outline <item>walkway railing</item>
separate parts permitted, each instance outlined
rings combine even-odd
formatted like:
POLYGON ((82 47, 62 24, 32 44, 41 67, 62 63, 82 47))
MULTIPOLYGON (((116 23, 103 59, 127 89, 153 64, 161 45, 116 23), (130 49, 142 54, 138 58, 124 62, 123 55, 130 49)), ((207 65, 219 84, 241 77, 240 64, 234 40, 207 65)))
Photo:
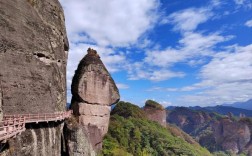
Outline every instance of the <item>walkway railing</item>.
POLYGON ((65 120, 63 119, 68 118, 71 116, 72 112, 70 109, 69 111, 63 112, 50 113, 38 114, 23 114, 9 115, 5 115, 4 114, 3 119, 0 123, 0 142, 6 141, 8 139, 14 137, 24 131, 25 131, 25 124, 28 123, 37 123, 41 122, 58 121, 65 120))

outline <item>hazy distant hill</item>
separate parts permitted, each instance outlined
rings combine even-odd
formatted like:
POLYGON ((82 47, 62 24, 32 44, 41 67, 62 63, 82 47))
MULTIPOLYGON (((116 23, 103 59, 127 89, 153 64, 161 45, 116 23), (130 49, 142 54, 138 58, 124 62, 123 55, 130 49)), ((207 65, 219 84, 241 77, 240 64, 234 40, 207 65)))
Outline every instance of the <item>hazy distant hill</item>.
POLYGON ((222 106, 229 106, 237 108, 247 109, 248 110, 252 110, 252 99, 249 100, 245 102, 238 102, 231 104, 225 104, 222 106))
MULTIPOLYGON (((248 117, 252 117, 252 110, 248 110, 240 108, 230 107, 232 106, 227 106, 217 105, 219 106, 205 107, 196 106, 194 107, 187 107, 193 110, 195 110, 207 112, 216 112, 223 115, 227 115, 230 111, 233 115, 237 116, 240 116, 240 114, 243 114, 248 117)), ((167 109, 172 110, 177 107, 171 106, 169 107, 167 107, 167 109)))
POLYGON ((174 124, 190 135, 194 137, 202 146, 207 148, 210 152, 217 152, 214 156, 227 156, 234 155, 238 156, 245 155, 249 155, 248 156, 252 154, 252 118, 247 118, 243 117, 241 118, 232 116, 230 113, 226 116, 215 113, 218 111, 223 113, 228 112, 232 112, 234 114, 240 111, 244 113, 248 111, 248 110, 241 109, 223 106, 217 106, 213 107, 207 107, 203 108, 199 107, 171 107, 167 111, 167 123, 174 124), (225 152, 225 154, 220 152, 225 152))

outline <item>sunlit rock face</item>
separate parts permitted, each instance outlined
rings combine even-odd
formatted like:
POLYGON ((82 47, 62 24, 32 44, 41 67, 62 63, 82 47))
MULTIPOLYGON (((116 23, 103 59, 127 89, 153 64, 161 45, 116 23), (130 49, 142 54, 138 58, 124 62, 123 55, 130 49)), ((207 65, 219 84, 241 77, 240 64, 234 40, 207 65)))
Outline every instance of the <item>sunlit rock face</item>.
POLYGON ((245 153, 250 156, 252 156, 252 121, 250 118, 242 117, 241 118, 235 117, 230 113, 225 116, 221 116, 216 113, 211 113, 204 111, 196 111, 189 108, 181 107, 176 107, 175 109, 171 110, 167 117, 167 121, 171 123, 175 124, 183 130, 194 137, 203 146, 208 148, 211 152, 220 151, 230 152, 234 155, 238 155, 240 153, 245 153))
MULTIPOLYGON (((108 129, 110 113, 111 109, 111 105, 119 101, 120 96, 117 87, 114 82, 112 78, 95 50, 89 48, 88 53, 80 62, 73 78, 71 89, 73 97, 72 98, 71 107, 78 123, 81 128, 88 138, 89 141, 92 146, 93 150, 97 152, 101 149, 103 137, 107 133, 108 129)), ((84 152, 83 145, 78 144, 75 149, 71 149, 71 151, 75 151, 79 153, 84 152)), ((73 141, 69 140, 73 145, 73 141)))
MULTIPOLYGON (((65 110, 66 100, 66 70, 68 47, 68 43, 65 26, 63 10, 58 0, 0 0, 0 103, 4 114, 40 113, 51 113, 65 110)), ((7 140, 9 145, 7 149, 3 151, 0 155, 22 156, 29 155, 37 156, 42 155, 53 155, 57 156, 61 155, 61 138, 63 125, 62 122, 49 122, 51 123, 26 124, 27 130, 15 138, 7 140)))
POLYGON ((222 148, 223 150, 227 151, 231 151, 236 154, 240 152, 247 151, 248 151, 251 149, 247 148, 251 146, 251 134, 252 129, 250 129, 250 127, 251 123, 246 121, 245 118, 240 120, 241 121, 234 121, 228 118, 226 118, 216 122, 213 126, 215 139, 217 144, 219 144, 222 148))
POLYGON ((66 67, 68 48, 68 41, 66 35, 63 10, 60 4, 57 0, 45 0, 41 1, 35 0, 14 0, 8 1, 4 0, 0 0, 0 54, 0 78, 3 96, 3 109, 4 113, 37 113, 43 111, 48 112, 52 112, 65 110, 66 96, 66 67))
POLYGON ((144 108, 143 108, 147 116, 150 120, 158 122, 159 124, 165 127, 166 125, 166 111, 163 107, 163 106, 154 101, 150 100, 149 100, 147 101, 146 102, 144 108))

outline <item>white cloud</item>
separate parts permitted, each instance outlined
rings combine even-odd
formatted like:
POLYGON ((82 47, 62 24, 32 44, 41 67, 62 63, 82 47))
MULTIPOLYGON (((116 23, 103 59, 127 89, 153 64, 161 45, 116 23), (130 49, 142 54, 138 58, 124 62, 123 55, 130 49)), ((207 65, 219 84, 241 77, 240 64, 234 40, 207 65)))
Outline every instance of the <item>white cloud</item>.
MULTIPOLYGON (((233 36, 223 36, 218 33, 214 33, 204 34, 196 31, 198 25, 205 22, 211 18, 213 14, 210 9, 202 8, 190 8, 184 10, 173 13, 160 23, 167 23, 175 25, 173 29, 180 32, 183 37, 178 41, 178 45, 175 47, 168 47, 163 50, 155 49, 157 50, 147 50, 145 53, 145 58, 143 58, 142 62, 137 62, 130 65, 129 74, 129 79, 132 80, 145 79, 153 81, 161 81, 176 77, 182 77, 186 74, 180 71, 174 71, 170 68, 177 63, 184 63, 193 66, 199 65, 203 63, 203 57, 210 56, 214 55, 214 49, 217 44, 231 39, 233 36)), ((217 0, 216 3, 217 6, 217 0)))
POLYGON ((130 87, 128 85, 120 83, 116 83, 116 86, 120 89, 128 89, 130 87))
POLYGON ((252 98, 252 91, 251 93, 252 83, 250 82, 245 82, 243 83, 236 82, 232 83, 226 83, 217 85, 212 89, 201 92, 198 94, 193 95, 189 95, 182 97, 180 101, 183 103, 186 103, 192 105, 208 106, 211 105, 218 105, 226 103, 231 103, 245 101, 252 98))
POLYGON ((145 91, 161 91, 161 92, 165 91, 172 92, 180 90, 177 88, 171 88, 157 87, 153 87, 145 91))
MULTIPOLYGON (((228 51, 216 54, 212 60, 209 63, 202 67, 200 74, 202 81, 196 84, 182 88, 182 90, 186 91, 201 90, 195 95, 191 95, 185 96, 182 100, 185 102, 193 104, 202 104, 209 105, 238 102, 239 101, 245 101, 252 98, 252 94, 251 90, 252 86, 252 44, 247 46, 242 47, 238 46, 231 46, 233 47, 232 51, 228 51)), ((232 48, 230 46, 229 50, 232 48)))
POLYGON ((172 106, 172 102, 168 101, 159 101, 158 103, 160 104, 165 108, 169 106, 172 106))
POLYGON ((244 24, 248 27, 252 27, 252 20, 249 20, 244 24))
POLYGON ((213 55, 212 49, 214 48, 216 44, 223 42, 232 38, 228 37, 225 37, 220 35, 216 33, 207 35, 199 34, 201 33, 195 33, 189 32, 184 35, 182 39, 179 40, 180 46, 176 47, 178 48, 173 48, 169 47, 166 49, 162 51, 150 51, 146 52, 146 57, 144 61, 150 64, 155 65, 161 67, 169 67, 175 63, 181 62, 185 62, 192 65, 196 65, 196 62, 200 63, 201 61, 202 63, 202 58, 199 56, 209 56, 213 55))
POLYGON ((86 42, 91 39, 99 45, 105 46, 109 45, 114 46, 121 46, 130 44, 136 42, 141 35, 153 26, 156 21, 157 17, 157 9, 159 5, 159 0, 137 0, 139 1, 131 0, 109 0, 111 1, 103 0, 59 0, 63 6, 66 18, 66 25, 70 41, 78 41, 82 36, 82 40, 86 42))
POLYGON ((174 25, 173 29, 176 31, 191 31, 195 30, 198 26, 200 24, 205 22, 213 15, 211 11, 209 9, 203 8, 191 8, 176 12, 170 15, 161 22, 162 23, 169 23, 174 25))
POLYGON ((210 2, 213 7, 217 7, 221 5, 222 5, 223 2, 219 0, 211 0, 211 2, 210 2))
POLYGON ((70 44, 70 48, 68 60, 67 73, 68 103, 71 97, 70 88, 73 75, 79 62, 86 53, 86 50, 90 47, 97 50, 103 62, 106 66, 109 72, 115 72, 122 69, 123 65, 127 63, 126 58, 126 54, 124 54, 112 47, 121 47, 128 46, 132 44, 137 45, 138 43, 142 46, 147 46, 151 42, 142 37, 144 33, 153 27, 158 17, 157 9, 159 6, 159 0, 140 0, 136 1, 132 0, 113 0, 109 1, 105 0, 60 0, 60 1, 65 13, 66 23, 66 27, 70 44))
POLYGON ((247 9, 252 9, 252 1, 250 0, 234 0, 235 4, 239 7, 243 7, 247 9))
POLYGON ((172 71, 171 70, 163 68, 154 68, 151 64, 147 64, 143 62, 136 62, 131 64, 130 64, 126 67, 128 72, 128 79, 131 80, 135 80, 144 79, 152 81, 161 81, 176 77, 183 77, 185 73, 172 71))
POLYGON ((222 83, 226 82, 243 81, 252 80, 252 45, 248 45, 250 46, 242 47, 237 47, 235 52, 233 53, 227 53, 229 52, 224 53, 216 54, 215 58, 208 64, 204 66, 201 72, 201 75, 203 79, 216 81, 222 83))

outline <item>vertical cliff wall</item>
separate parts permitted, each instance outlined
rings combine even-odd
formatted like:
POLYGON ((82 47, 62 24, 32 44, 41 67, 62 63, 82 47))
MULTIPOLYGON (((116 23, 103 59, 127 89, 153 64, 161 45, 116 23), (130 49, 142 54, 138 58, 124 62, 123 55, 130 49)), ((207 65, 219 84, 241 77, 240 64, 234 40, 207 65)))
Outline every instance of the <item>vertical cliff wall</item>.
MULTIPOLYGON (((43 113, 61 111, 65 110, 66 100, 66 67, 68 48, 68 42, 64 22, 64 17, 61 5, 57 0, 0 0, 0 81, 2 92, 2 108, 4 114, 43 113)), ((9 147, 3 152, 7 155, 60 155, 61 133, 64 124, 60 123, 46 123, 37 125, 33 124, 27 125, 27 130, 23 133, 15 138, 8 141, 9 147)))
POLYGON ((143 108, 148 118, 149 119, 153 121, 155 121, 159 123, 161 125, 165 127, 166 127, 166 111, 163 106, 156 102, 152 100, 147 100, 145 104, 144 108, 143 108))
POLYGON ((1 82, 0 85, 0 122, 3 118, 3 114, 2 105, 3 98, 2 100, 2 95, 1 82))
POLYGON ((68 153, 75 156, 80 155, 94 155, 101 149, 103 137, 107 133, 110 115, 111 105, 119 101, 119 93, 117 87, 114 82, 112 78, 95 50, 89 48, 88 53, 80 62, 73 78, 71 89, 73 97, 72 96, 71 107, 75 116, 75 117, 72 121, 68 121, 66 129, 65 129, 68 147, 68 153))

